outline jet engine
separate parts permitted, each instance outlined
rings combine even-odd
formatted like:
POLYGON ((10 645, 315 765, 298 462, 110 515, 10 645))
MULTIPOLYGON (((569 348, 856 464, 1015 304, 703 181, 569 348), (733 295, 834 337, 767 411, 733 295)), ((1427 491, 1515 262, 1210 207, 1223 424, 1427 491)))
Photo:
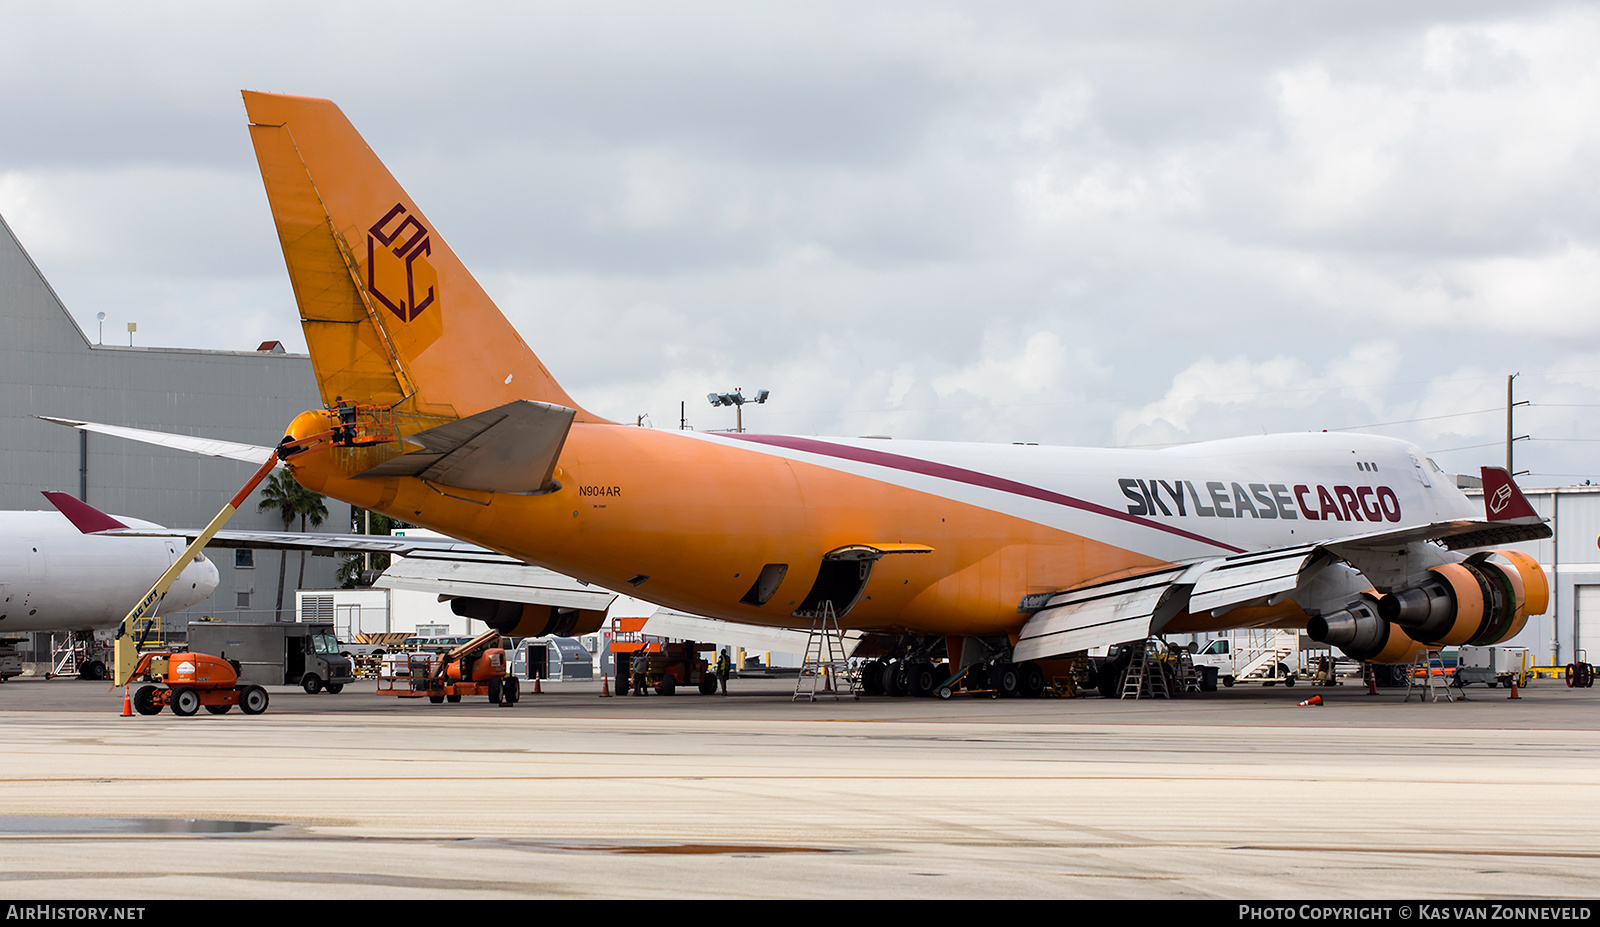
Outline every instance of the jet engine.
POLYGON ((451 600, 451 610, 456 615, 482 621, 491 628, 505 635, 519 637, 562 636, 577 636, 598 631, 605 621, 606 613, 601 610, 576 609, 527 603, 464 597, 451 600))
POLYGON ((1548 580, 1534 558, 1518 551, 1504 550, 1476 554, 1463 561, 1432 567, 1425 579, 1388 595, 1364 594, 1341 610, 1312 618, 1306 628, 1312 639, 1339 647, 1352 658, 1378 663, 1410 663, 1419 649, 1459 645, 1487 645, 1502 642, 1521 632, 1529 615, 1543 613, 1548 604, 1548 580))

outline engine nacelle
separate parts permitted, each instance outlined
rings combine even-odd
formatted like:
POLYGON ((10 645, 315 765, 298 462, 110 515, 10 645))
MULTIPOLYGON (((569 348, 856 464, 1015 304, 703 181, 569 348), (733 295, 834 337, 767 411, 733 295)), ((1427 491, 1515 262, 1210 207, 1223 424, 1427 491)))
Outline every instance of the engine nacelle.
POLYGON ((451 610, 456 615, 482 621, 491 628, 505 635, 518 637, 575 636, 597 632, 604 623, 607 614, 600 610, 575 609, 508 601, 463 597, 451 600, 451 610))
POLYGON ((1380 598, 1367 593, 1344 609, 1311 619, 1306 628, 1312 639, 1337 646, 1353 658, 1376 663, 1412 663, 1418 650, 1466 644, 1480 646, 1504 642, 1521 631, 1529 615, 1542 614, 1549 604, 1548 579, 1533 557, 1517 551, 1504 550, 1477 554, 1461 562, 1434 567, 1423 581, 1380 598))
POLYGON ((1307 631, 1313 640, 1337 646, 1351 658, 1374 663, 1409 663, 1415 660, 1416 651, 1425 647, 1410 636, 1404 629, 1380 617, 1377 608, 1377 598, 1369 593, 1342 610, 1311 618, 1307 624, 1307 631))
POLYGON ((1529 615, 1543 613, 1548 603, 1548 581, 1538 563, 1519 551, 1497 551, 1476 554, 1461 562, 1433 567, 1427 580, 1379 599, 1379 616, 1405 629, 1412 638, 1437 646, 1470 645, 1482 646, 1502 642, 1521 632, 1529 615))

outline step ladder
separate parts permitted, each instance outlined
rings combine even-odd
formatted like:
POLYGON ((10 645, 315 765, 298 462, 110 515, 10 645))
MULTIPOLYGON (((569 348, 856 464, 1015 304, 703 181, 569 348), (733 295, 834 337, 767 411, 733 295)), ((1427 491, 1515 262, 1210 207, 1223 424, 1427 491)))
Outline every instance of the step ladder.
POLYGON ((849 698, 859 700, 859 694, 855 675, 850 668, 836 614, 831 600, 826 600, 813 618, 804 656, 792 701, 804 700, 815 702, 818 697, 849 698))
POLYGON ((1186 695, 1201 692, 1201 674, 1195 669, 1191 653, 1187 648, 1179 650, 1177 654, 1178 678, 1181 693, 1186 695))
POLYGON ((1456 701, 1448 680, 1442 673, 1434 676, 1432 664, 1435 659, 1440 659, 1440 651, 1434 650, 1419 649, 1408 671, 1407 690, 1404 701, 1409 702, 1414 689, 1422 689, 1418 693, 1419 701, 1439 701, 1441 693, 1446 701, 1456 701), (1419 673, 1422 681, 1418 682, 1419 673))
POLYGON ((1171 697, 1165 674, 1161 668, 1159 659, 1152 660, 1150 641, 1144 641, 1136 645, 1124 676, 1120 698, 1129 698, 1138 699, 1142 697, 1161 698, 1166 699, 1171 697))

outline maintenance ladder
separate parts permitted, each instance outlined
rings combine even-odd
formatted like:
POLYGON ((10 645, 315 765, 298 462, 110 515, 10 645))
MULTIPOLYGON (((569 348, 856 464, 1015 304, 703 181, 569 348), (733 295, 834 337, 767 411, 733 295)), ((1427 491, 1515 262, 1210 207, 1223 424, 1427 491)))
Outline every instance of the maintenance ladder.
POLYGON ((831 600, 826 600, 813 619, 800 672, 792 701, 804 699, 814 702, 820 696, 859 699, 855 674, 851 672, 836 614, 831 600))
POLYGON ((1438 701, 1441 693, 1446 701, 1455 702, 1455 695, 1451 692, 1450 681, 1443 673, 1443 665, 1439 650, 1420 649, 1416 651, 1414 662, 1408 669, 1407 690, 1404 701, 1409 701, 1412 695, 1413 689, 1422 689, 1418 694, 1420 701, 1438 701), (1436 676, 1433 671, 1433 663, 1435 659, 1439 661, 1441 672, 1436 676), (1418 683, 1419 673, 1423 681, 1418 683))

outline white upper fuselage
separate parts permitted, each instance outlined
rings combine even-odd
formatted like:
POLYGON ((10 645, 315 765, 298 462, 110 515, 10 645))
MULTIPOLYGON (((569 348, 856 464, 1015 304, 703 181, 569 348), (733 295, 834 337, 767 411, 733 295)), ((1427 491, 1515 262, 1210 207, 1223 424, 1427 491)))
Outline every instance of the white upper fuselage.
MULTIPOLYGON (((1218 440, 1157 450, 1083 448, 866 439, 736 436, 736 443, 968 503, 1166 561, 1175 561, 1306 543, 1452 519, 1482 517, 1482 512, 1414 444, 1390 438, 1336 433, 1295 433, 1218 440)), ((734 436, 702 436, 717 441, 734 436)))
MULTIPOLYGON (((0 634, 25 631, 56 631, 102 629, 116 626, 184 549, 183 538, 149 538, 84 535, 57 511, 9 511, 0 513, 0 634)), ((200 555, 184 569, 158 607, 158 615, 174 612, 205 599, 216 587, 219 573, 210 561, 200 555)), ((162 527, 146 521, 118 516, 128 527, 155 529, 162 527)))

